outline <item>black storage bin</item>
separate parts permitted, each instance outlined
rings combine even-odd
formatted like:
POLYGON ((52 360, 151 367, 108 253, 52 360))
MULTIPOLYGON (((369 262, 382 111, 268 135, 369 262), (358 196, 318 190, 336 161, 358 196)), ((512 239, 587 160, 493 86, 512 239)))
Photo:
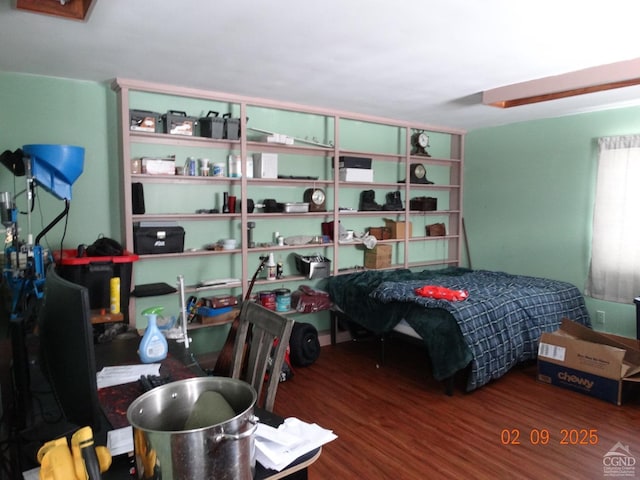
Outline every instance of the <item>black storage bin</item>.
POLYGON ((223 114, 224 124, 224 138, 230 140, 238 140, 240 137, 240 118, 231 118, 231 113, 223 114))
POLYGON ((158 132, 160 118, 160 114, 152 111, 130 109, 130 131, 139 131, 153 133, 158 132))
POLYGON ((104 310, 109 313, 110 307, 110 279, 114 277, 120 277, 120 310, 126 323, 129 323, 129 300, 131 289, 132 263, 138 260, 138 256, 125 251, 121 256, 89 256, 77 257, 77 250, 63 250, 61 258, 56 252, 55 257, 58 272, 60 276, 74 283, 88 287, 90 307, 93 310, 104 310))
POLYGON ((195 135, 197 120, 195 117, 190 117, 183 111, 170 110, 170 111, 162 115, 163 127, 164 133, 176 135, 191 136, 195 135))
POLYGON ((185 232, 183 227, 171 225, 146 226, 134 225, 133 231, 134 237, 134 252, 137 254, 156 254, 179 253, 184 251, 184 244, 185 232))
MULTIPOLYGON (((348 168, 371 169, 372 167, 372 158, 366 157, 344 156, 339 156, 339 168, 348 168)), ((336 157, 331 157, 334 159, 336 157)), ((333 167, 333 161, 332 164, 333 167)))
POLYGON ((219 117, 219 113, 214 111, 209 111, 206 117, 201 117, 199 120, 200 132, 200 136, 215 139, 222 139, 224 132, 225 118, 219 117))
POLYGON ((330 266, 331 260, 323 256, 319 255, 306 256, 295 254, 295 260, 297 271, 310 279, 327 277, 331 275, 330 266))

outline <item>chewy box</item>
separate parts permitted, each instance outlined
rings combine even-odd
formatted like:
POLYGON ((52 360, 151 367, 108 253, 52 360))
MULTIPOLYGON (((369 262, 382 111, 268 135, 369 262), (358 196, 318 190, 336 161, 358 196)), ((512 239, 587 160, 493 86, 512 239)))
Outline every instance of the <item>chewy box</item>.
POLYGON ((134 251, 138 254, 156 254, 179 253, 184 251, 184 244, 185 232, 183 227, 174 225, 142 225, 138 224, 133 227, 134 245, 134 251))
POLYGON ((633 384, 637 387, 640 382, 640 342, 624 337, 597 332, 570 320, 563 319, 560 328, 554 332, 541 334, 538 352, 538 380, 547 383, 592 396, 619 405, 623 404, 624 394, 633 384))
POLYGON ((364 251, 364 264, 365 268, 374 269, 379 269, 391 267, 391 255, 392 257, 391 245, 378 244, 372 249, 364 251))
POLYGON ((132 263, 138 260, 138 256, 125 251, 123 255, 117 256, 90 257, 90 256, 77 257, 77 250, 70 249, 62 251, 62 255, 56 253, 54 254, 60 276, 74 283, 88 287, 90 308, 98 310, 103 309, 110 310, 110 279, 114 277, 120 277, 120 310, 124 317, 125 322, 129 323, 128 312, 129 299, 131 288, 132 263))

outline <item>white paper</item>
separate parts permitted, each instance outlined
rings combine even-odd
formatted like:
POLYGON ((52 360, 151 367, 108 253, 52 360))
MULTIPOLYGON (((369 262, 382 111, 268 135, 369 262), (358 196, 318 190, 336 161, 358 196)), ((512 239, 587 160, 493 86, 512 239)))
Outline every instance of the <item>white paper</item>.
POLYGON ((26 480, 39 480, 40 476, 39 475, 40 469, 41 468, 37 467, 30 470, 26 471, 23 472, 23 479, 26 480))
POLYGON ((266 429, 260 424, 256 434, 256 458, 263 466, 269 469, 280 471, 289 465, 301 456, 320 447, 338 437, 334 433, 315 424, 310 424, 295 418, 288 418, 276 429, 266 429))
POLYGON ((107 446, 112 456, 128 453, 134 451, 134 444, 132 426, 128 426, 118 429, 109 431, 107 434, 107 446))
POLYGON ((151 364, 144 364, 120 366, 104 367, 96 376, 98 389, 133 382, 139 380, 141 375, 159 375, 160 367, 160 363, 155 363, 151 364))

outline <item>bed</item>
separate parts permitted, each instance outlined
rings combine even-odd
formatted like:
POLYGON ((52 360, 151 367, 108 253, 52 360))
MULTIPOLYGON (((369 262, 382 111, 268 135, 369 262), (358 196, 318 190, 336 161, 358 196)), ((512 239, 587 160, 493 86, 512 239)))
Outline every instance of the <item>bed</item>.
POLYGON ((489 271, 452 267, 439 270, 426 270, 418 272, 402 269, 384 271, 370 270, 328 278, 326 287, 337 309, 349 319, 372 333, 383 336, 397 329, 421 338, 429 355, 433 377, 440 381, 450 380, 459 372, 467 369, 466 391, 471 391, 501 377, 518 363, 537 358, 538 339, 542 333, 556 330, 564 317, 590 327, 591 323, 581 292, 572 284, 556 280, 489 271), (465 290, 470 294, 466 300, 452 302, 417 295, 414 290, 425 285, 436 285, 455 290, 465 290))

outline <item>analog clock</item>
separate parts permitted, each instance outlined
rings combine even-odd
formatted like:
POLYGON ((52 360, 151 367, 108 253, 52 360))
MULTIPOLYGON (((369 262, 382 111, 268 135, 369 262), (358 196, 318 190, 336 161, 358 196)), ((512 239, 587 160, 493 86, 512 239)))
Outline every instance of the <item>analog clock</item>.
POLYGON ((326 211, 326 197, 325 193, 322 189, 316 188, 310 188, 304 191, 303 201, 309 203, 309 212, 322 212, 326 211))
POLYGON ((416 155, 421 155, 430 156, 426 149, 429 145, 429 136, 423 131, 417 131, 412 134, 411 140, 412 148, 411 154, 416 155))
POLYGON ((434 183, 427 179, 426 173, 426 169, 423 164, 417 163, 411 163, 410 166, 410 183, 415 183, 430 184, 434 183))

